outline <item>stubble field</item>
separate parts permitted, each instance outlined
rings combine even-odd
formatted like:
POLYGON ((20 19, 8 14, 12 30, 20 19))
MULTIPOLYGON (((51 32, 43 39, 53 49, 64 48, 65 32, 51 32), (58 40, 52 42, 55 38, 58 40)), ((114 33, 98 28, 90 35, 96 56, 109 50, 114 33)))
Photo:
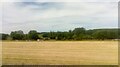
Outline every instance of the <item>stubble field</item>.
POLYGON ((22 65, 26 65, 30 64, 31 65, 35 64, 40 65, 58 65, 60 64, 65 65, 117 65, 118 63, 118 42, 116 41, 51 41, 33 42, 25 42, 17 41, 19 42, 11 41, 13 42, 3 41, 2 44, 2 64, 4 65, 9 64, 9 65, 13 64, 22 65))

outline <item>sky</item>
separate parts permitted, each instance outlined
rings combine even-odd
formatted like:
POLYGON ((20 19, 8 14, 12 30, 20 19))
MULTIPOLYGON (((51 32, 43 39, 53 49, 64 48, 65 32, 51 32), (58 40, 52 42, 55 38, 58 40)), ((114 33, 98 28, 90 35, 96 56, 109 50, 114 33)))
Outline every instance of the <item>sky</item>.
POLYGON ((53 0, 49 1, 45 0, 44 1, 36 0, 18 0, 14 1, 14 0, 11 1, 7 0, 2 0, 4 1, 0 3, 0 19, 3 21, 0 21, 0 24, 2 28, 2 33, 10 33, 11 31, 22 30, 26 33, 30 31, 31 30, 36 30, 39 32, 57 31, 65 31, 72 30, 77 27, 83 27, 87 29, 110 28, 117 28, 118 26, 118 0, 97 0, 92 0, 90 3, 88 0, 84 1, 82 0, 78 2, 77 1, 79 0, 61 0, 57 0, 54 2, 53 0))

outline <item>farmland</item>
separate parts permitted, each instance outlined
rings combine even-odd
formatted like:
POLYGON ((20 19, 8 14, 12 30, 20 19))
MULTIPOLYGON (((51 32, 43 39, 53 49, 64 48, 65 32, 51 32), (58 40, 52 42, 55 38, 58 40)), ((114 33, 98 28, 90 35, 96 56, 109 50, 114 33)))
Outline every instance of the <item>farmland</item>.
POLYGON ((99 65, 117 65, 118 63, 118 42, 116 41, 43 41, 39 42, 33 41, 29 42, 21 41, 3 41, 2 44, 2 64, 15 64, 19 65, 36 64, 42 65, 46 64, 50 64, 50 65, 54 64, 59 65, 57 64, 70 65, 92 65, 90 64, 99 65))

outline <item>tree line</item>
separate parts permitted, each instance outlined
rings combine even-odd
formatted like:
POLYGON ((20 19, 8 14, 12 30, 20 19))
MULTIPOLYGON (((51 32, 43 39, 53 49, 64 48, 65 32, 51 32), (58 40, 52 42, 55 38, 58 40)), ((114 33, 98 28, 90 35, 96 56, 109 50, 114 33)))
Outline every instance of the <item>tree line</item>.
POLYGON ((6 34, 2 33, 0 36, 1 39, 4 40, 39 40, 37 39, 42 40, 99 40, 114 39, 119 39, 120 37, 120 35, 118 35, 120 32, 119 33, 118 29, 98 29, 86 30, 85 28, 81 27, 80 28, 76 28, 73 30, 66 31, 62 32, 61 31, 53 32, 55 31, 45 32, 38 32, 35 30, 30 30, 27 34, 23 34, 25 33, 21 30, 16 31, 12 31, 10 34, 6 34))

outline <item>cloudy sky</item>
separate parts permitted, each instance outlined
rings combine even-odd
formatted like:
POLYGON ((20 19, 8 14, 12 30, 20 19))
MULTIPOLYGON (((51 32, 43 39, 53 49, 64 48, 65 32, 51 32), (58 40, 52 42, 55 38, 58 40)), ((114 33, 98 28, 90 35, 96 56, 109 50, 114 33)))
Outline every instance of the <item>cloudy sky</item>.
MULTIPOLYGON (((101 0, 101 2, 100 2, 97 0, 93 0, 93 2, 57 2, 41 2, 38 0, 28 0, 31 2, 25 2, 25 0, 23 0, 19 2, 3 2, 1 6, 0 7, 2 11, 0 11, 0 18, 2 18, 2 21, 1 20, 0 22, 2 22, 2 31, 4 33, 10 33, 11 31, 18 30, 22 30, 26 33, 30 30, 36 30, 40 32, 53 31, 66 31, 71 29, 71 30, 77 27, 84 27, 88 29, 103 28, 117 28, 118 26, 118 4, 117 0, 116 0, 113 2, 112 2, 113 0, 105 2, 101 0)), ((69 1, 73 1, 75 0, 71 0, 69 1)))

